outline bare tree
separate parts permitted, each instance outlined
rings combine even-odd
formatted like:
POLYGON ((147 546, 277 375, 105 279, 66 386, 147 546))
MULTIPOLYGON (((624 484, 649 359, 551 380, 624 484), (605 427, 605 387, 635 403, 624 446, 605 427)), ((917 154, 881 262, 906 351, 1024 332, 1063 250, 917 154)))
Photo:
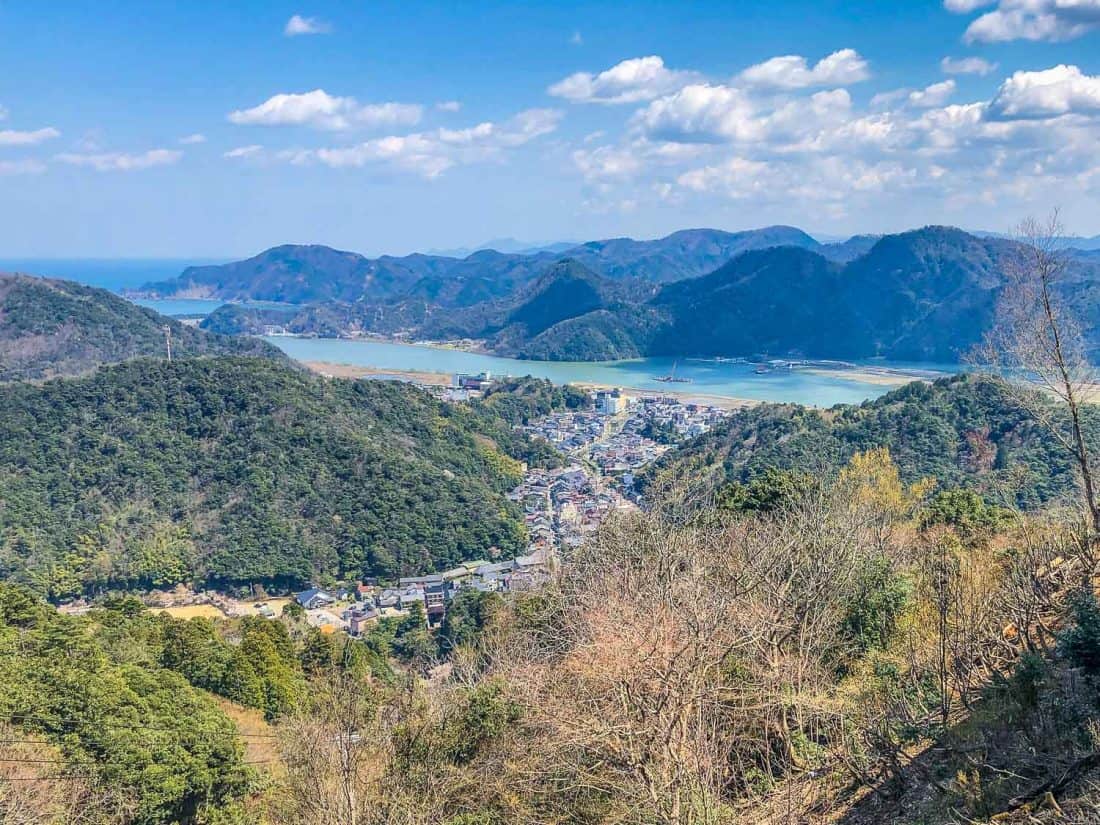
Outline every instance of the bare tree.
POLYGON ((1080 475, 1084 501, 1093 533, 1100 536, 1100 511, 1093 462, 1082 420, 1083 406, 1096 398, 1096 373, 1089 360, 1080 322, 1066 300, 1066 280, 1071 263, 1061 244, 1063 229, 1056 210, 1044 223, 1030 217, 1017 228, 1020 242, 1017 255, 1006 268, 1007 283, 998 301, 995 322, 973 358, 980 366, 992 368, 1015 400, 1070 454, 1080 475), (1049 403, 1052 396, 1058 404, 1049 403))

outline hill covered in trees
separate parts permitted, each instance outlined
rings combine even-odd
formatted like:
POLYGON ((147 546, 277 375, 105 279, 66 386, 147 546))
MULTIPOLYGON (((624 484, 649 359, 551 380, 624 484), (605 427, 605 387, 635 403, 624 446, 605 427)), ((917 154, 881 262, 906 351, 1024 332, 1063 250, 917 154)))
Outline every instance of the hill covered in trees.
POLYGON ((85 372, 102 363, 113 363, 144 356, 166 357, 165 325, 171 330, 174 357, 182 357, 228 354, 245 354, 281 357, 276 349, 258 341, 234 338, 195 329, 136 305, 107 291, 66 281, 15 274, 0 274, 0 381, 41 378, 85 372))
POLYGON ((217 358, 169 362, 140 360, 104 368, 89 377, 0 387, 0 576, 30 584, 38 591, 58 599, 114 587, 166 587, 182 581, 225 585, 257 582, 294 587, 327 576, 355 577, 423 572, 494 552, 513 554, 525 546, 521 515, 502 495, 520 479, 520 460, 545 464, 559 460, 550 446, 518 434, 512 425, 557 406, 579 403, 579 395, 541 382, 517 382, 472 405, 446 405, 421 390, 395 382, 325 380, 276 361, 250 358, 217 358))
MULTIPOLYGON (((883 237, 860 236, 827 249, 782 232, 759 231, 745 244, 716 245, 693 233, 679 233, 663 241, 668 248, 653 257, 630 258, 617 241, 575 247, 554 261, 540 261, 520 280, 490 280, 499 287, 489 298, 453 304, 435 289, 380 298, 328 301, 297 309, 222 308, 204 323, 207 329, 229 333, 260 332, 265 324, 280 323, 292 332, 329 335, 370 332, 439 339, 474 338, 501 355, 548 360, 603 360, 643 356, 750 356, 958 361, 993 323, 996 302, 1021 251, 1015 242, 1001 238, 975 236, 951 227, 934 226, 883 237), (672 261, 679 249, 689 262, 712 262, 716 268, 702 275, 672 261), (608 263, 614 249, 634 262, 635 269, 608 263)), ((1063 288, 1085 323, 1089 344, 1100 347, 1100 260, 1075 252, 1063 288)))
MULTIPOLYGON (((775 469, 822 475, 833 473, 857 453, 876 448, 888 448, 906 483, 932 477, 944 488, 968 487, 992 500, 1032 510, 1074 495, 1077 483, 1071 461, 1046 431, 1005 394, 1001 384, 987 377, 959 375, 928 384, 916 382, 859 405, 840 405, 823 411, 790 404, 766 404, 739 411, 711 431, 692 440, 655 463, 643 478, 652 491, 671 491, 676 498, 708 500, 729 483, 746 483, 775 469)), ((1100 417, 1091 408, 1085 415, 1090 430, 1100 440, 1100 417)))

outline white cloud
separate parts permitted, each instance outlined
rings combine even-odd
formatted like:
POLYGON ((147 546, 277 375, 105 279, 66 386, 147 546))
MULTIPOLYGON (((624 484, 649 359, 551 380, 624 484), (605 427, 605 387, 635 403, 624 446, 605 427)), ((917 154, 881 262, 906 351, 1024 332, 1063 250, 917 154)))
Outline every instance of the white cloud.
POLYGON ((969 13, 981 8, 990 6, 995 4, 996 0, 944 0, 944 5, 947 10, 960 14, 969 13))
POLYGON ((461 102, 453 100, 435 103, 435 108, 439 111, 447 112, 451 113, 460 111, 462 107, 461 102))
POLYGON ((47 127, 31 131, 0 130, 0 146, 26 146, 35 145, 59 137, 61 133, 53 127, 47 127))
POLYGON ((996 43, 1023 40, 1056 42, 1073 39, 1100 28, 1100 0, 992 0, 988 2, 976 2, 972 0, 945 0, 945 6, 953 12, 966 13, 989 6, 997 6, 970 23, 963 38, 968 42, 996 43))
POLYGON ((283 151, 276 158, 295 165, 318 163, 335 168, 387 167, 416 174, 429 179, 437 177, 454 166, 481 162, 500 157, 505 151, 519 147, 556 129, 561 117, 561 112, 549 109, 532 109, 520 113, 502 124, 485 122, 463 129, 439 129, 434 131, 382 137, 347 146, 283 151))
POLYGON ((316 18, 304 17, 295 13, 287 22, 284 29, 284 35, 290 37, 296 36, 326 34, 331 33, 333 29, 331 24, 316 18))
POLYGON ((0 160, 0 176, 28 174, 40 174, 46 170, 46 165, 40 161, 32 159, 27 159, 23 160, 5 161, 0 160))
POLYGON ((695 73, 668 69, 661 57, 655 55, 625 60, 598 74, 578 72, 549 87, 548 91, 550 95, 578 103, 624 104, 650 100, 685 85, 695 77, 695 73))
POLYGON ((1100 174, 1093 171, 1100 152, 1100 80, 1073 66, 1057 66, 1044 72, 1018 72, 1004 82, 993 98, 951 103, 960 90, 952 77, 918 90, 902 89, 876 95, 870 106, 858 107, 845 89, 812 90, 761 88, 739 84, 693 83, 646 103, 630 117, 619 139, 601 135, 577 141, 571 161, 587 187, 585 207, 601 212, 619 210, 625 202, 647 203, 655 198, 679 206, 696 199, 737 200, 784 215, 793 203, 811 204, 821 215, 834 216, 850 209, 889 209, 902 192, 908 204, 924 198, 928 209, 964 210, 976 202, 1029 211, 1056 192, 1070 202, 1100 195, 1100 174))
POLYGON ((193 145, 205 143, 207 139, 206 136, 200 133, 194 133, 180 138, 178 142, 184 145, 193 145))
POLYGON ((947 56, 941 60, 941 70, 946 74, 960 75, 965 74, 972 74, 983 76, 990 74, 997 69, 998 64, 979 57, 954 58, 947 56))
POLYGON ((223 153, 223 157, 231 159, 236 159, 254 157, 263 152, 264 146, 257 144, 253 144, 236 147, 223 153))
POLYGON ((752 140, 763 136, 763 132, 753 103, 745 92, 733 86, 702 84, 694 84, 652 102, 635 116, 634 121, 649 136, 657 139, 684 142, 720 142, 730 140, 752 140))
POLYGON ((277 94, 255 107, 231 112, 227 117, 230 122, 241 125, 282 126, 306 126, 328 130, 345 130, 356 126, 367 127, 414 125, 420 121, 424 109, 420 104, 394 103, 360 104, 354 98, 333 96, 321 89, 305 93, 277 94))
POLYGON ((952 78, 948 80, 932 84, 921 90, 911 92, 908 96, 908 101, 911 106, 918 108, 933 108, 943 106, 946 102, 956 92, 956 83, 952 78))
POLYGON ((161 149, 153 149, 140 153, 133 154, 123 153, 103 153, 95 154, 65 153, 57 155, 55 159, 60 162, 71 165, 91 168, 99 172, 122 171, 137 171, 159 166, 172 165, 178 162, 182 157, 183 153, 177 150, 161 149))
POLYGON ((1071 114, 1100 114, 1100 76, 1090 76, 1083 74, 1077 66, 1060 65, 1047 70, 1034 72, 1018 71, 1002 84, 990 105, 991 114, 998 119, 1042 119, 1071 114))
POLYGON ((749 67, 739 74, 739 79, 749 86, 772 89, 788 90, 824 86, 847 86, 870 78, 868 62, 852 49, 842 49, 821 59, 811 69, 806 58, 798 55, 779 56, 749 67))

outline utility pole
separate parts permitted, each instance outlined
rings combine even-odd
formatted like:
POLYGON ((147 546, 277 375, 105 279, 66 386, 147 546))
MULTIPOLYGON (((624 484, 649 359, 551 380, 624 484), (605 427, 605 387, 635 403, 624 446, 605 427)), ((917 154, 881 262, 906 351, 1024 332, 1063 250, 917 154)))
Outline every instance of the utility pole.
POLYGON ((167 359, 170 364, 172 360, 171 339, 171 326, 166 324, 163 328, 166 336, 167 359))

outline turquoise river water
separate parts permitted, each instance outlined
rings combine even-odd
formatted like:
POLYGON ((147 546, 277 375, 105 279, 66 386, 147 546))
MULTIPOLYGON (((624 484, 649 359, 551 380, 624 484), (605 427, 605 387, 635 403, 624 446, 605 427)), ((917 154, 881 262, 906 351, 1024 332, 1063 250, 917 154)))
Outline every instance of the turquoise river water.
MULTIPOLYGON (((496 375, 543 377, 557 383, 587 383, 653 391, 674 391, 680 394, 794 403, 822 407, 843 403, 859 403, 887 392, 890 387, 858 380, 855 375, 823 375, 804 369, 776 369, 759 375, 751 363, 695 359, 652 358, 609 362, 547 362, 519 360, 441 348, 365 340, 305 338, 272 335, 265 339, 299 361, 319 361, 397 371, 407 370, 446 373, 480 373, 486 371, 496 375), (689 379, 691 383, 664 383, 654 379, 670 374, 675 369, 676 376, 689 379)), ((144 300, 137 302, 168 315, 206 315, 222 302, 191 300, 144 300)), ((908 371, 915 377, 957 371, 959 367, 946 364, 905 363, 874 361, 872 366, 908 371)))

